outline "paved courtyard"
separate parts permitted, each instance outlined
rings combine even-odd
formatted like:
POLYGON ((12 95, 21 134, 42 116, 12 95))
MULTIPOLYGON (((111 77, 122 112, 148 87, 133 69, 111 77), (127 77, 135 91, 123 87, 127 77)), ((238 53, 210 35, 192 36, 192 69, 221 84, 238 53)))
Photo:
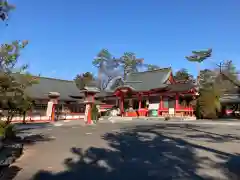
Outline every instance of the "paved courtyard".
POLYGON ((114 124, 106 123, 85 127, 77 125, 72 125, 56 127, 52 126, 47 126, 43 128, 25 130, 37 142, 32 142, 25 146, 24 154, 12 167, 12 178, 16 173, 15 180, 26 180, 30 179, 35 180, 66 180, 64 179, 73 180, 92 180, 99 179, 124 180, 136 179, 140 180, 155 179, 192 179, 220 180, 223 179, 240 179, 238 176, 240 165, 240 126, 211 125, 207 124, 190 124, 188 125, 179 123, 171 124, 164 124, 160 122, 144 121, 119 123, 114 124))

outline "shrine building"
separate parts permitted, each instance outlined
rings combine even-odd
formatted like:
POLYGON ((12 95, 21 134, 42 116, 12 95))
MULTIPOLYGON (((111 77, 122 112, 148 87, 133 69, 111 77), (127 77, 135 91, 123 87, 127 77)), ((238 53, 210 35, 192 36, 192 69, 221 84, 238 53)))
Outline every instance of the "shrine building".
MULTIPOLYGON (((114 106, 119 107, 120 111, 120 116, 134 117, 137 116, 145 116, 149 115, 149 110, 155 111, 155 116, 193 116, 193 108, 189 102, 196 97, 197 92, 193 83, 189 82, 179 82, 175 81, 171 68, 164 68, 157 70, 133 73, 128 75, 125 81, 118 77, 112 80, 109 86, 105 91, 101 91, 97 88, 95 82, 80 90, 77 88, 74 81, 63 80, 43 77, 36 77, 38 80, 38 84, 35 84, 27 89, 26 92, 34 101, 34 108, 28 113, 26 120, 36 122, 44 121, 67 120, 83 120, 85 116, 85 111, 86 103, 90 101, 98 104, 102 113, 114 106)), ((22 121, 22 116, 13 117, 13 121, 22 121)))

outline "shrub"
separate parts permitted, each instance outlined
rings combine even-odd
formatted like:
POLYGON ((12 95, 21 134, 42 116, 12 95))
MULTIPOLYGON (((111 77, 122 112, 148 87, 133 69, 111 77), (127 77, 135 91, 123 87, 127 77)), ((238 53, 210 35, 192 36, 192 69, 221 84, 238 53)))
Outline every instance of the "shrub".
POLYGON ((170 120, 170 116, 167 116, 163 119, 166 121, 170 120))
POLYGON ((0 127, 0 137, 4 137, 5 135, 5 129, 2 127, 0 127))
POLYGON ((5 139, 12 139, 16 137, 16 130, 14 129, 14 125, 10 124, 8 124, 4 121, 0 121, 0 136, 4 136, 5 139))
POLYGON ((215 87, 211 87, 213 88, 204 89, 200 90, 200 95, 197 100, 195 108, 195 114, 198 120, 203 118, 208 119, 213 119, 218 118, 218 116, 221 111, 221 104, 219 99, 220 95, 219 90, 215 87))
POLYGON ((194 113, 197 119, 202 119, 201 109, 198 99, 194 108, 194 110, 195 108, 194 113))
POLYGON ((5 127, 7 124, 5 121, 0 120, 0 127, 5 127))
POLYGON ((1 138, 3 136, 5 136, 5 132, 6 122, 1 120, 0 123, 0 134, 1 138))
POLYGON ((91 110, 91 119, 94 120, 98 120, 99 114, 98 109, 96 105, 97 104, 93 104, 91 110))
POLYGON ((6 126, 5 129, 5 138, 8 139, 14 139, 16 136, 16 131, 14 127, 14 125, 10 124, 6 126))

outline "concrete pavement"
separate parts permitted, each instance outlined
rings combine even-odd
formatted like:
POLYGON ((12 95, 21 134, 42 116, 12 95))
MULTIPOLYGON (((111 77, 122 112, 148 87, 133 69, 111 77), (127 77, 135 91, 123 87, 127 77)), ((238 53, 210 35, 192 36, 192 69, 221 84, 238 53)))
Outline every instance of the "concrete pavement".
POLYGON ((139 121, 133 121, 125 123, 107 123, 84 127, 78 125, 54 126, 36 129, 26 130, 26 133, 41 134, 46 137, 30 145, 26 146, 24 155, 13 165, 20 170, 14 179, 19 180, 26 180, 30 179, 37 180, 41 179, 45 180, 66 179, 96 179, 100 180, 105 179, 112 179, 116 180, 129 179, 137 179, 141 180, 156 179, 205 179, 210 180, 219 179, 225 180, 229 179, 234 180, 240 177, 238 173, 240 148, 240 127, 236 126, 229 126, 202 124, 184 124, 177 122, 139 121))

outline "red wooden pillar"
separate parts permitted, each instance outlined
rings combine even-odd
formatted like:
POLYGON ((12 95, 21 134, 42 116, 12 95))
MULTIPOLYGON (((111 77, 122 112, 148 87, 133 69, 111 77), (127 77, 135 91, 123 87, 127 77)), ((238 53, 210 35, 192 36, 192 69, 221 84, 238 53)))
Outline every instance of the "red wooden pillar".
POLYGON ((124 114, 124 96, 122 92, 121 91, 120 98, 120 110, 122 117, 124 114))
POLYGON ((52 121, 54 122, 55 120, 55 106, 57 105, 53 104, 52 107, 51 120, 52 121))
POLYGON ((160 109, 163 109, 163 96, 160 96, 160 109))
POLYGON ((54 123, 55 119, 55 114, 56 106, 58 102, 57 98, 53 98, 49 100, 53 103, 52 106, 51 118, 51 122, 52 120, 54 123))
POLYGON ((159 115, 161 116, 162 115, 163 103, 163 96, 160 96, 160 100, 159 107, 160 110, 159 115))
POLYGON ((138 96, 139 106, 138 110, 139 109, 141 109, 142 99, 142 97, 140 93, 138 96))
POLYGON ((147 109, 149 108, 149 100, 150 94, 148 92, 147 96, 146 105, 148 106, 147 109))
POLYGON ((90 125, 91 123, 92 125, 91 112, 91 104, 88 104, 88 111, 86 124, 90 125))
POLYGON ((86 124, 90 125, 90 124, 94 123, 92 121, 91 111, 93 103, 94 105, 95 97, 95 92, 85 92, 86 102, 86 109, 87 107, 86 112, 87 110, 86 117, 87 115, 86 120, 86 124))
POLYGON ((179 109, 179 94, 176 94, 175 99, 175 109, 179 109))

